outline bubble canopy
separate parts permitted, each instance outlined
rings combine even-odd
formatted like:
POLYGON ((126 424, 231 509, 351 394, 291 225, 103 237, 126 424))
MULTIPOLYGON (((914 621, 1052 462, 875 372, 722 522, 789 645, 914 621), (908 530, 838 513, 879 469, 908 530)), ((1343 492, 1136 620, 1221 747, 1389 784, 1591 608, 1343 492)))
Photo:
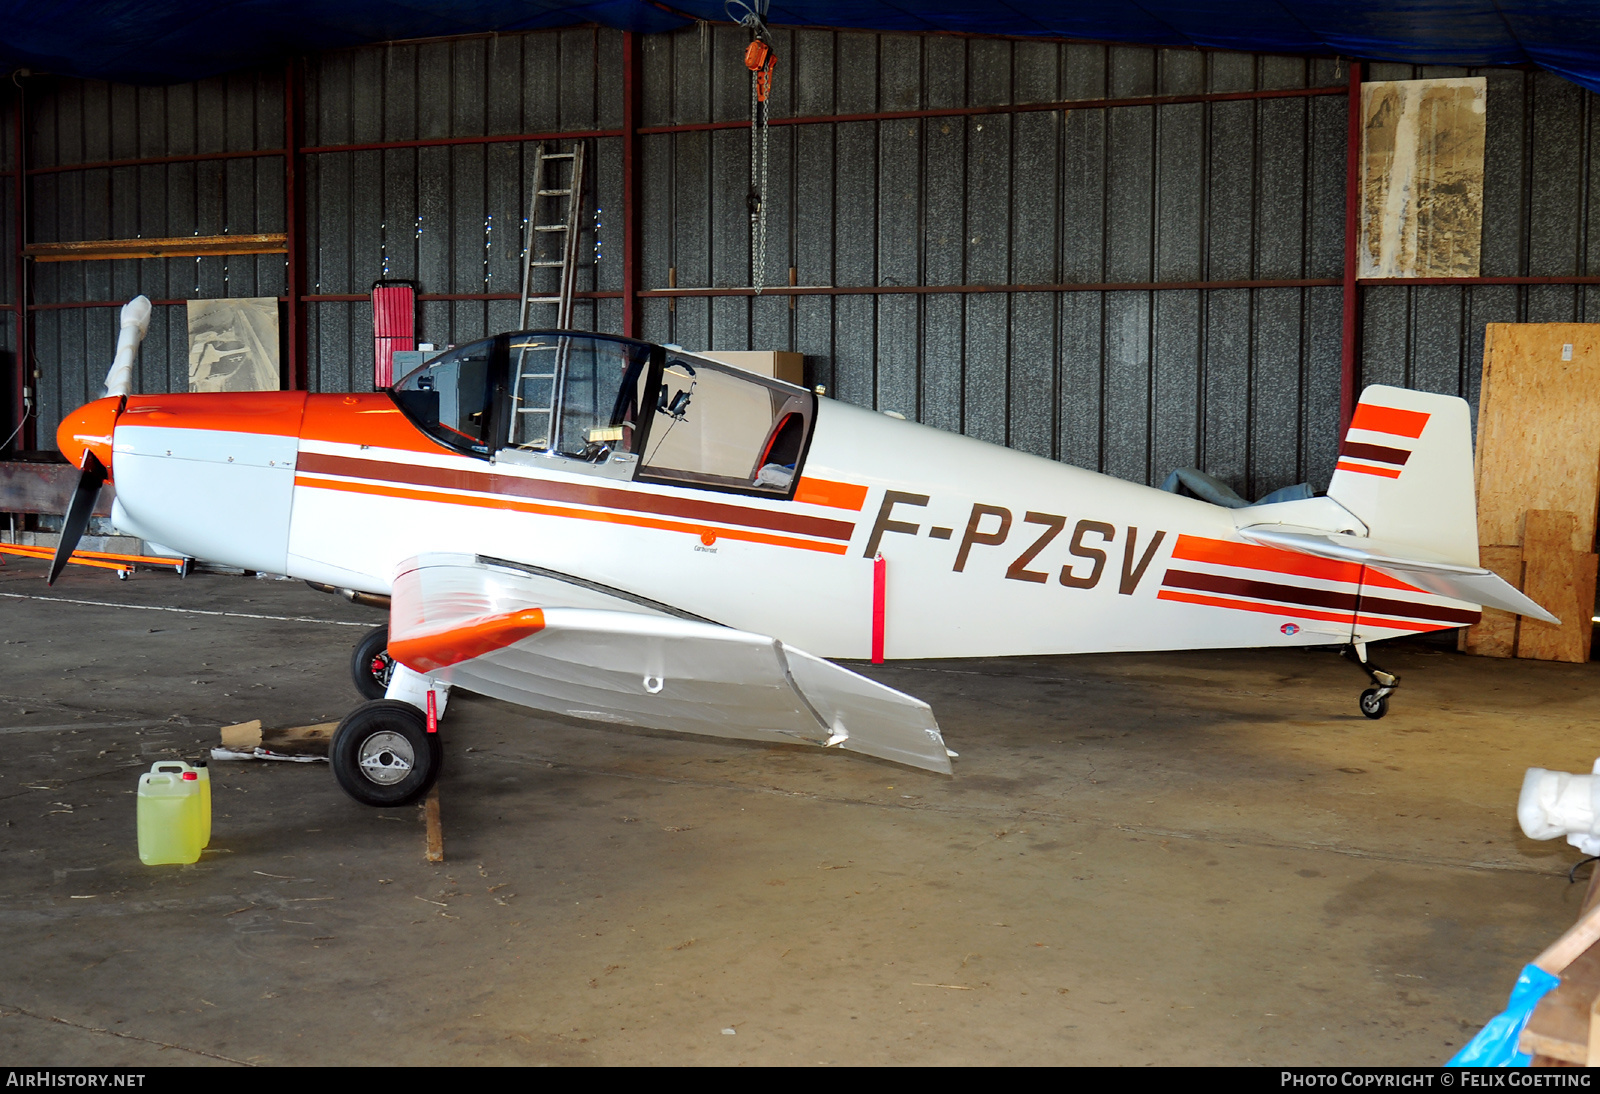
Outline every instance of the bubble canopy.
POLYGON ((446 351, 405 376, 389 392, 399 408, 422 431, 446 449, 478 458, 574 473, 769 496, 792 497, 815 417, 816 396, 801 388, 703 357, 634 340, 579 332, 527 331, 505 334, 446 351))

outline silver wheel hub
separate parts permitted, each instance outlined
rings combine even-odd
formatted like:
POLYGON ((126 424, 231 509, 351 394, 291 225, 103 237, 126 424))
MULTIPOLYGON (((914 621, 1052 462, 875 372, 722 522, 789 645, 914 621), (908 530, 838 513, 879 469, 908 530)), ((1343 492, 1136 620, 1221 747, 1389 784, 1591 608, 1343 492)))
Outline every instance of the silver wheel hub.
POLYGON ((358 764, 364 776, 373 782, 383 785, 391 785, 399 782, 409 775, 414 767, 415 755, 411 744, 403 735, 392 731, 380 731, 369 736, 362 742, 359 753, 358 764))

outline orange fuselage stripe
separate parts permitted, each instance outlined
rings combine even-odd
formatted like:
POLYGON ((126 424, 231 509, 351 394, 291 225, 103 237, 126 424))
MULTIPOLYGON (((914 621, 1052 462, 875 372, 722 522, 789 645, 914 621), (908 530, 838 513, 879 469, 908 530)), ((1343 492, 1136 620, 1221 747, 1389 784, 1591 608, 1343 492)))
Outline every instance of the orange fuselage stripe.
POLYGON ((1360 581, 1360 564, 1320 558, 1263 545, 1220 540, 1185 534, 1180 536, 1171 557, 1182 560, 1240 567, 1326 580, 1354 583, 1360 581))
MULTIPOLYGON (((1158 599, 1298 618, 1307 618, 1352 625, 1351 614, 1322 612, 1298 607, 1264 604, 1162 589, 1157 593, 1158 599)), ((1363 625, 1410 631, 1424 631, 1450 628, 1460 624, 1430 622, 1424 623, 1359 615, 1353 622, 1363 625)))
POLYGON ((1354 584, 1364 581, 1365 586, 1376 586, 1420 593, 1426 591, 1368 568, 1363 578, 1361 564, 1328 559, 1263 545, 1214 539, 1185 534, 1180 536, 1172 555, 1174 559, 1238 567, 1354 584))
POLYGON ((297 475, 294 482, 297 487, 327 489, 422 501, 517 511, 549 516, 587 520, 693 534, 700 537, 725 538, 843 555, 848 551, 848 544, 820 543, 744 530, 689 524, 621 513, 588 511, 509 499, 503 496, 493 497, 462 495, 415 489, 327 479, 315 479, 297 475))
POLYGON ((1234 609, 1299 618, 1307 618, 1335 622, 1347 625, 1351 622, 1351 614, 1325 612, 1292 605, 1271 605, 1163 589, 1156 594, 1158 599, 1201 605, 1234 609))
POLYGON ((867 486, 806 477, 802 476, 798 484, 794 500, 801 503, 816 504, 859 512, 864 504, 868 490, 867 486))

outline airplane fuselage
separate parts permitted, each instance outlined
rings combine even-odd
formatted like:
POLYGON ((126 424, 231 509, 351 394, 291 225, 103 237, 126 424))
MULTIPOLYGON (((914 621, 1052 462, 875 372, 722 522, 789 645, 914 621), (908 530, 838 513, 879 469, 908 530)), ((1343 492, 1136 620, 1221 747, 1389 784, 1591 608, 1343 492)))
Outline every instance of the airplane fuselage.
POLYGON ((1235 511, 828 400, 817 400, 814 428, 791 498, 764 497, 597 474, 587 466, 472 455, 449 449, 418 429, 388 394, 249 393, 130 396, 109 439, 118 529, 208 561, 372 593, 387 594, 398 563, 425 552, 461 552, 526 564, 602 585, 830 657, 866 658, 873 636, 874 558, 885 559, 884 653, 889 659, 1329 644, 1459 626, 1477 620, 1477 611, 1342 563, 1252 544, 1239 535, 1235 511))

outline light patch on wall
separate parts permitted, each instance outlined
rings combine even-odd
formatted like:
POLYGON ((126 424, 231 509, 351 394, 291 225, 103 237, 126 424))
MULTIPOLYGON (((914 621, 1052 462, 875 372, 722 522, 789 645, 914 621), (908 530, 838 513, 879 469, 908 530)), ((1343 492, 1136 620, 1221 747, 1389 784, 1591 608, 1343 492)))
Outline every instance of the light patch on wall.
POLYGON ((1480 268, 1485 136, 1486 78, 1464 78, 1363 83, 1362 88, 1363 134, 1358 276, 1365 278, 1477 276, 1480 268))
POLYGON ((259 391, 280 389, 280 369, 278 301, 273 297, 259 298, 197 299, 188 300, 189 366, 189 391, 259 391))

